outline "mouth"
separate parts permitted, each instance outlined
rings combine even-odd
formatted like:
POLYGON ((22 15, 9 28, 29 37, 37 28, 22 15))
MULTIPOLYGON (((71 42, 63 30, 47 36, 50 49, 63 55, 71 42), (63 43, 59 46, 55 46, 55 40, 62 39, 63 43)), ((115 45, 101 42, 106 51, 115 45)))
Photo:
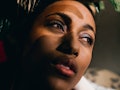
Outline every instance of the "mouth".
POLYGON ((67 58, 63 58, 61 59, 53 61, 55 62, 51 64, 52 66, 53 67, 54 67, 57 72, 61 75, 69 77, 73 77, 77 71, 76 68, 77 70, 75 63, 76 62, 72 59, 67 58))

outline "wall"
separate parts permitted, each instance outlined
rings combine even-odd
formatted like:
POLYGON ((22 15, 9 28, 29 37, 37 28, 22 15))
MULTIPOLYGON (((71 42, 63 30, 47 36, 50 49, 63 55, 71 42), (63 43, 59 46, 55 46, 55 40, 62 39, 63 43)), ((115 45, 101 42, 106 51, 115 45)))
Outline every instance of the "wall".
POLYGON ((97 32, 96 41, 94 49, 92 62, 90 66, 91 67, 105 68, 111 70, 120 74, 120 13, 114 11, 114 9, 110 2, 108 0, 104 0, 105 2, 105 6, 106 10, 101 11, 99 15, 97 17, 97 30, 98 28, 97 32))

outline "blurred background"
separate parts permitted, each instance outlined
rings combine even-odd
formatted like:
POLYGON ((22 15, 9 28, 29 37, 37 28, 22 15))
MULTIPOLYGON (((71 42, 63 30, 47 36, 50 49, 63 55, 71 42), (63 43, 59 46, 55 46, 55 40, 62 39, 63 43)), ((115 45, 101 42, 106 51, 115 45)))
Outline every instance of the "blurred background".
MULTIPOLYGON (((120 90, 120 12, 116 11, 113 5, 110 1, 110 0, 106 0, 102 0, 104 3, 103 7, 104 9, 100 11, 100 12, 97 16, 97 30, 95 46, 94 48, 92 62, 89 67, 85 75, 87 79, 88 79, 94 83, 96 83, 93 86, 97 89, 94 90, 120 90)), ((120 7, 120 0, 115 0, 118 1, 119 3, 119 9, 120 7)), ((111 1, 115 1, 113 0, 111 0, 111 1)))
POLYGON ((100 12, 97 17, 97 30, 96 41, 94 49, 92 62, 90 66, 91 67, 96 67, 105 68, 113 71, 119 74, 120 74, 120 12, 116 12, 114 8, 110 2, 109 0, 104 0, 105 8, 105 9, 100 12))

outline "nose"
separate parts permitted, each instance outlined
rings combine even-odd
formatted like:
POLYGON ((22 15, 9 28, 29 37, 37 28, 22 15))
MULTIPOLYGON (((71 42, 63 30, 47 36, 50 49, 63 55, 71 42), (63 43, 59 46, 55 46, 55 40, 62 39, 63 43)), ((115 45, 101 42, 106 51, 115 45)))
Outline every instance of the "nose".
POLYGON ((57 50, 63 53, 73 55, 77 57, 79 54, 79 48, 80 50, 79 42, 77 38, 78 37, 74 37, 76 36, 71 33, 67 33, 62 39, 61 43, 58 47, 57 50))

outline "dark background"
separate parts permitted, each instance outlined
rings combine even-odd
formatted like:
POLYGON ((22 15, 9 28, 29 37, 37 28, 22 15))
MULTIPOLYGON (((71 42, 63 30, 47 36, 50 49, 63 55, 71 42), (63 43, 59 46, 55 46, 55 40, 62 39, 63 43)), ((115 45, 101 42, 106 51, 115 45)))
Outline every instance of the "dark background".
POLYGON ((108 69, 117 73, 120 74, 120 12, 116 12, 113 7, 111 3, 110 4, 109 0, 104 0, 105 4, 105 10, 102 10, 97 17, 97 30, 96 41, 94 49, 92 62, 90 66, 91 67, 99 68, 103 68, 108 69))

